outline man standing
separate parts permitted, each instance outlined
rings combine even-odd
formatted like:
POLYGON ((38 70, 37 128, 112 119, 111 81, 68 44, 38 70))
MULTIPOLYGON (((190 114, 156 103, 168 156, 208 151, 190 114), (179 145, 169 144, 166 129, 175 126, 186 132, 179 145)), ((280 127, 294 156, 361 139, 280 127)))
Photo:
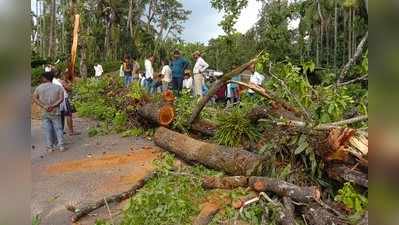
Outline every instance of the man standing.
POLYGON ((95 76, 96 78, 100 78, 104 71, 103 72, 103 67, 99 64, 97 63, 94 67, 95 72, 95 76))
POLYGON ((155 56, 153 55, 149 55, 149 56, 145 61, 145 79, 144 86, 150 94, 156 93, 155 92, 154 88, 155 90, 154 73, 153 64, 155 60, 155 56))
POLYGON ((174 53, 174 59, 171 63, 172 77, 172 88, 176 95, 179 96, 181 91, 182 91, 184 75, 184 71, 188 68, 189 64, 181 55, 179 50, 175 50, 174 53))
POLYGON ((124 58, 123 67, 124 79, 124 83, 126 87, 130 86, 130 85, 132 82, 132 65, 130 59, 130 58, 127 54, 124 58))
POLYGON ((36 88, 33 94, 33 101, 41 107, 44 111, 42 115, 42 125, 44 133, 47 150, 51 152, 57 147, 61 151, 65 151, 64 144, 64 140, 62 126, 61 122, 60 105, 64 100, 64 93, 63 88, 58 85, 52 83, 54 76, 54 72, 46 72, 42 74, 43 83, 36 88))
MULTIPOLYGON (((265 76, 261 74, 256 71, 256 67, 255 64, 252 64, 250 70, 251 68, 251 72, 253 73, 250 78, 250 83, 253 84, 257 86, 261 86, 264 80, 265 80, 265 76)), ((249 95, 252 96, 253 96, 255 92, 251 89, 249 89, 248 92, 249 95)))
POLYGON ((168 60, 164 59, 162 61, 161 59, 162 68, 161 72, 162 78, 162 92, 163 92, 169 89, 169 84, 171 81, 171 76, 172 72, 170 67, 169 64, 168 60))
POLYGON ((194 95, 197 96, 203 96, 203 87, 205 84, 205 80, 203 74, 203 73, 209 66, 201 56, 201 54, 199 51, 195 51, 197 52, 194 52, 193 57, 196 61, 195 65, 193 69, 194 79, 194 95))

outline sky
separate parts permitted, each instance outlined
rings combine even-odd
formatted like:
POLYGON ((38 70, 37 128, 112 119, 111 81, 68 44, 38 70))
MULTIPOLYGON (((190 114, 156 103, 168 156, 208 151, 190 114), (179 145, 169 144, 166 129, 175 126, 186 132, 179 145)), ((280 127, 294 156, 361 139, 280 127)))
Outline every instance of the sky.
MULTIPOLYGON (((224 34, 223 30, 218 26, 223 17, 223 13, 220 13, 216 10, 212 8, 209 0, 183 0, 184 7, 192 11, 192 13, 189 19, 185 24, 185 29, 183 33, 183 39, 192 42, 196 42, 207 43, 208 40, 224 34)), ((244 33, 248 30, 257 22, 259 10, 261 9, 261 3, 255 0, 249 0, 248 6, 242 12, 239 18, 235 27, 239 32, 244 33)))
MULTIPOLYGON (((207 43, 208 40, 224 34, 223 30, 218 26, 223 17, 223 12, 220 13, 216 10, 212 8, 209 0, 181 0, 185 8, 193 11, 188 20, 184 23, 185 29, 182 37, 184 41, 192 42, 196 42, 207 43)), ((239 18, 235 27, 239 32, 244 33, 252 27, 256 22, 258 18, 258 14, 261 7, 261 3, 255 0, 249 0, 248 6, 243 10, 239 18)), ((33 11, 35 8, 36 0, 31 0, 31 4, 33 11)))

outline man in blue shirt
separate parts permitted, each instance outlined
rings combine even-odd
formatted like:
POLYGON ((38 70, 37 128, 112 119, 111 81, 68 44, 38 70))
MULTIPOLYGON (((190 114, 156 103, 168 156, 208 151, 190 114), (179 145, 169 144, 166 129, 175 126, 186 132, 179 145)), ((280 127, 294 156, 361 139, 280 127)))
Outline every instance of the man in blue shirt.
POLYGON ((177 96, 179 96, 181 91, 183 87, 184 71, 188 68, 189 64, 187 60, 182 57, 179 50, 175 50, 174 53, 174 60, 171 62, 170 67, 172 71, 172 88, 175 93, 177 93, 177 96))

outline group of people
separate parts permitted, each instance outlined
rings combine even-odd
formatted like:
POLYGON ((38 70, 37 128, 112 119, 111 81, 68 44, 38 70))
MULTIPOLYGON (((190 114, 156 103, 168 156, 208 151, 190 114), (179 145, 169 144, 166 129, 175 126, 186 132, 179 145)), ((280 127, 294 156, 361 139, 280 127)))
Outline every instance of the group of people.
POLYGON ((179 96, 181 93, 183 88, 188 88, 192 89, 193 94, 197 96, 203 96, 205 83, 204 72, 209 66, 202 57, 200 52, 196 51, 193 55, 195 62, 192 72, 189 68, 190 64, 181 54, 179 50, 175 50, 173 53, 173 58, 170 62, 166 59, 161 59, 161 70, 157 73, 154 69, 155 55, 151 54, 144 60, 144 71, 140 72, 140 66, 136 59, 126 55, 120 69, 120 76, 123 77, 125 86, 129 86, 134 81, 139 82, 149 93, 153 94, 157 92, 162 92, 171 89, 179 96), (193 79, 191 75, 191 74, 193 74, 193 79))
MULTIPOLYGON (((175 50, 173 54, 173 59, 170 63, 166 58, 161 60, 161 69, 159 73, 156 73, 153 66, 155 61, 155 55, 149 55, 144 62, 144 71, 140 71, 140 66, 136 59, 128 56, 125 56, 120 69, 120 76, 123 78, 125 86, 130 86, 134 82, 138 82, 151 94, 168 90, 173 90, 178 97, 184 88, 189 90, 194 96, 201 97, 207 93, 207 89, 204 72, 208 69, 209 65, 202 57, 199 51, 194 52, 193 57, 195 64, 192 70, 189 69, 189 63, 181 54, 179 50, 175 50)), ((46 66, 45 71, 42 75, 43 83, 36 88, 33 95, 34 102, 40 106, 44 111, 42 117, 42 121, 46 145, 48 150, 52 151, 57 148, 61 151, 65 151, 64 142, 64 121, 66 121, 69 131, 69 135, 76 135, 80 133, 74 131, 72 118, 73 108, 70 103, 69 97, 72 89, 72 83, 67 79, 63 79, 60 74, 53 66, 46 66)), ((217 92, 216 96, 220 96, 223 101, 227 100, 232 103, 238 102, 240 98, 240 92, 238 83, 229 83, 223 87, 217 92)), ((256 71, 255 65, 251 65, 251 70, 250 83, 257 85, 261 85, 266 78, 256 71)), ((102 76, 103 68, 99 63, 94 66, 96 79, 102 76)), ((238 73, 232 80, 241 81, 241 77, 238 73)), ((249 89, 247 95, 254 95, 254 91, 249 89)), ((235 64, 232 69, 237 68, 235 64)))
POLYGON ((37 105, 43 109, 42 118, 42 126, 47 150, 51 152, 57 149, 61 151, 65 151, 64 140, 64 134, 65 120, 67 125, 69 135, 79 135, 79 133, 74 130, 72 115, 74 110, 70 102, 70 98, 69 97, 72 90, 72 83, 67 79, 65 79, 65 74, 69 72, 67 71, 62 74, 56 70, 54 66, 50 65, 46 65, 45 71, 42 75, 42 83, 35 90, 33 94, 33 100, 37 105))

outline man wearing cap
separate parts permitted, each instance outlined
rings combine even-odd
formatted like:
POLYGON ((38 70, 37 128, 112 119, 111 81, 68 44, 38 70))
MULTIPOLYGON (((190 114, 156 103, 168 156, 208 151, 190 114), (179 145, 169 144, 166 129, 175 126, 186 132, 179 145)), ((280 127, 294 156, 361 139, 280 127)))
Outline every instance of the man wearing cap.
POLYGON ((197 51, 193 53, 193 57, 196 61, 195 65, 193 69, 194 79, 194 95, 197 96, 203 96, 203 87, 205 83, 205 79, 204 78, 203 73, 209 66, 201 56, 201 52, 197 51))
POLYGON ((171 62, 170 67, 172 71, 172 88, 178 97, 183 87, 184 71, 188 68, 189 64, 187 60, 182 57, 179 50, 175 50, 174 53, 174 60, 171 62))

